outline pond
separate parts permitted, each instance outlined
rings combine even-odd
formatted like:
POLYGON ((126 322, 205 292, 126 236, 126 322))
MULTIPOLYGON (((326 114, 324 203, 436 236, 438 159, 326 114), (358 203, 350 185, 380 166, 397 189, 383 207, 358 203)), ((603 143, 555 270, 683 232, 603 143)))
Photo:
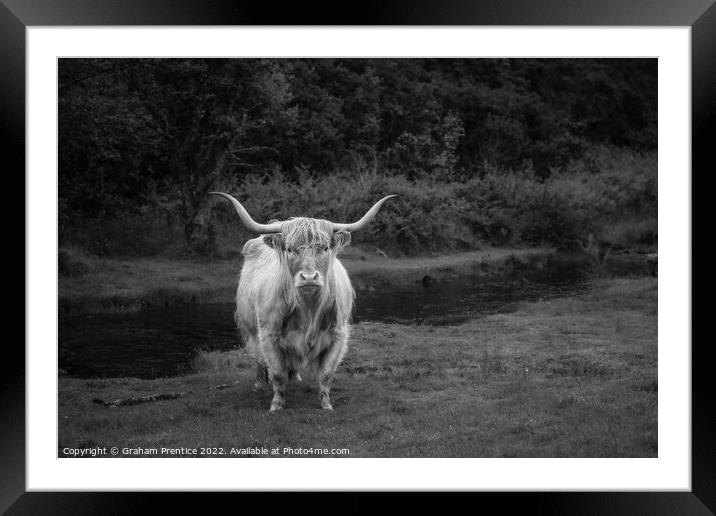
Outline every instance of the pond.
MULTIPOLYGON (((109 377, 129 377, 152 378, 178 375, 190 372, 190 363, 197 350, 228 350, 240 345, 239 335, 233 321, 234 304, 200 304, 165 308, 148 309, 131 314, 109 314, 63 317, 59 318, 59 367, 69 376, 88 378, 109 377)), ((404 324, 420 324, 441 325, 457 324, 492 313, 510 311, 521 302, 578 294, 588 288, 588 282, 577 272, 534 271, 499 280, 465 277, 447 281, 377 289, 373 291, 358 291, 353 322, 376 321, 404 324)))

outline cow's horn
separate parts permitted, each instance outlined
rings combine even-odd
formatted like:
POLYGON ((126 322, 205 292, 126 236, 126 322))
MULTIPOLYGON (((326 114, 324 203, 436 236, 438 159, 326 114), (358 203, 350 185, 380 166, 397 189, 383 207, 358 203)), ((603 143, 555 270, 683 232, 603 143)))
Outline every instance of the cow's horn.
POLYGON ((376 202, 361 219, 356 222, 349 224, 333 223, 333 230, 338 231, 342 230, 351 232, 361 230, 373 219, 385 201, 398 195, 393 194, 385 197, 376 202))
POLYGON ((240 202, 230 195, 222 192, 209 192, 210 195, 218 195, 224 197, 232 203, 245 226, 250 230, 257 233, 277 233, 281 231, 281 223, 265 224, 261 224, 254 221, 246 210, 241 204, 240 202))

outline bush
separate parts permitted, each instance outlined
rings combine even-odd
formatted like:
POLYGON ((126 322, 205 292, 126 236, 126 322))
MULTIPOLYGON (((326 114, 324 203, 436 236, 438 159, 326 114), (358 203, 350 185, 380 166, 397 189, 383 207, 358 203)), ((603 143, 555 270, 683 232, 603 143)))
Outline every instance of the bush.
MULTIPOLYGON (((463 180, 438 173, 424 174, 419 178, 359 165, 320 177, 305 169, 297 170, 293 181, 278 169, 264 175, 252 174, 237 178, 226 178, 215 188, 238 197, 256 221, 282 220, 294 216, 307 216, 345 222, 356 221, 379 199, 388 194, 399 194, 384 205, 374 222, 353 239, 354 244, 376 246, 393 254, 418 254, 480 248, 486 245, 546 245, 569 249, 592 234, 599 240, 625 247, 654 244, 657 238, 657 180, 656 155, 600 147, 592 150, 585 159, 571 162, 544 179, 537 175, 528 161, 519 170, 510 171, 486 164, 481 173, 463 180)), ((96 254, 151 255, 176 251, 182 247, 181 229, 150 214, 146 216, 112 221, 84 221, 83 231, 75 232, 83 238, 68 240, 96 254)), ((248 238, 256 236, 245 230, 229 203, 207 200, 206 235, 214 257, 234 256, 248 238)))

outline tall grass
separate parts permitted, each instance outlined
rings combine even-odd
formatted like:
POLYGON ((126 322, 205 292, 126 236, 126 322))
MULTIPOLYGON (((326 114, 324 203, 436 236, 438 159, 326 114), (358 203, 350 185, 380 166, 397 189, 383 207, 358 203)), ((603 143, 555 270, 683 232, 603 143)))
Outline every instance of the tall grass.
MULTIPOLYGON (((308 216, 344 222, 358 220, 375 201, 388 194, 400 195, 385 204, 376 220, 355 239, 355 243, 377 246, 394 254, 418 254, 478 248, 485 245, 551 245, 563 248, 577 248, 591 233, 598 240, 617 247, 655 244, 657 236, 657 162, 655 153, 643 154, 621 149, 596 148, 587 156, 553 172, 546 181, 537 177, 528 163, 517 172, 485 167, 480 174, 465 178, 458 175, 426 175, 416 178, 381 170, 376 166, 363 166, 360 162, 328 176, 319 176, 303 169, 294 182, 280 172, 223 180, 216 188, 238 197, 256 220, 266 221, 294 216, 308 216)), ((145 224, 132 220, 120 225, 103 224, 102 239, 110 254, 156 254, 178 249, 179 231, 163 220, 152 223, 149 218, 145 224), (142 253, 143 240, 148 243, 142 253)), ((251 235, 243 229, 229 204, 212 202, 204 222, 221 255, 236 252, 251 235)))
POLYGON ((247 357, 239 350, 222 351, 212 350, 198 349, 195 354, 191 362, 191 370, 197 373, 230 373, 238 370, 247 368, 247 357))

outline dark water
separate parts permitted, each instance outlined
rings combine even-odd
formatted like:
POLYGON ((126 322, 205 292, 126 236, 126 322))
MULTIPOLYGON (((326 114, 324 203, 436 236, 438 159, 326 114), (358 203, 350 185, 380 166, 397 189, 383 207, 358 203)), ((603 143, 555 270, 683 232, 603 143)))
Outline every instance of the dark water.
MULTIPOLYGON (((235 348, 239 343, 238 333, 233 322, 233 304, 205 304, 143 310, 138 313, 64 317, 59 318, 59 367, 73 377, 121 377, 130 376, 148 378, 171 376, 187 372, 196 349, 225 350, 235 348)), ((587 282, 576 273, 531 272, 513 278, 490 281, 476 278, 467 278, 401 287, 381 288, 371 291, 358 291, 353 322, 376 321, 439 325, 456 324, 491 313, 509 311, 521 302, 577 294, 587 288, 587 282)))

